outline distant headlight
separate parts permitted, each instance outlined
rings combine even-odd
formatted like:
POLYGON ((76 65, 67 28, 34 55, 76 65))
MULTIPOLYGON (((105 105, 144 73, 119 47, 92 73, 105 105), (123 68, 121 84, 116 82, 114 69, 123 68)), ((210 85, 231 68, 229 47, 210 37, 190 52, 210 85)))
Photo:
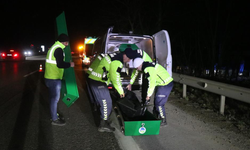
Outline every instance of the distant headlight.
POLYGON ((30 51, 26 51, 25 50, 24 55, 31 55, 33 53, 30 51))

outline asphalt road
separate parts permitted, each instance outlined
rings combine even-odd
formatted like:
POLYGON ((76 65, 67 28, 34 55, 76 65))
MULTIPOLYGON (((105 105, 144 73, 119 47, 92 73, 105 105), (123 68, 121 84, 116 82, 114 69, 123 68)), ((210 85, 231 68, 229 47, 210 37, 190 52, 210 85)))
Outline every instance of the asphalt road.
MULTIPOLYGON (((124 136, 120 129, 114 112, 111 117, 112 121, 112 125, 116 127, 115 133, 100 133, 97 131, 98 121, 98 114, 93 112, 90 106, 86 92, 84 70, 81 65, 79 58, 74 58, 76 78, 80 97, 69 109, 61 100, 59 103, 59 112, 61 112, 66 120, 66 126, 60 127, 50 125, 50 118, 48 96, 48 90, 45 85, 43 79, 44 72, 38 72, 40 64, 44 67, 44 57, 29 57, 26 61, 16 62, 0 62, 0 150, 7 150, 70 150, 117 150, 121 149, 126 150, 193 150, 208 150, 249 149, 243 143, 250 143, 249 139, 245 139, 237 134, 237 140, 232 137, 236 137, 236 133, 225 130, 219 127, 204 121, 191 114, 186 112, 181 108, 173 103, 180 100, 172 94, 166 106, 166 110, 168 118, 168 126, 160 129, 159 135, 141 136, 124 136)), ((140 92, 135 91, 139 98, 140 92)), ((152 106, 147 109, 151 110, 152 106)))
POLYGON ((87 96, 84 89, 85 84, 84 72, 77 58, 75 67, 80 97, 69 109, 61 100, 59 103, 59 112, 61 112, 66 120, 66 126, 60 127, 51 125, 50 118, 48 98, 48 90, 45 85, 43 79, 44 72, 39 72, 40 63, 44 67, 44 57, 34 57, 25 61, 17 62, 7 61, 9 62, 0 62, 0 77, 1 81, 0 84, 0 149, 3 150, 34 150, 52 150, 57 149, 55 150, 98 149, 104 149, 108 150, 113 149, 120 149, 117 141, 113 133, 98 133, 97 128, 98 121, 93 118, 97 115, 92 113, 87 96))

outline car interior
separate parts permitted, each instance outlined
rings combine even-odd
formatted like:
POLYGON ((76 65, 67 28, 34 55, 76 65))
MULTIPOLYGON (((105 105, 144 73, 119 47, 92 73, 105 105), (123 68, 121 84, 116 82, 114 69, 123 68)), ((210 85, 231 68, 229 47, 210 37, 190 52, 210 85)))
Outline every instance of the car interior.
MULTIPOLYGON (((122 34, 122 35, 110 33, 108 39, 107 38, 106 49, 107 51, 104 53, 110 53, 114 52, 119 51, 119 46, 122 44, 134 44, 139 48, 145 51, 150 56, 152 60, 155 60, 155 57, 153 47, 153 41, 151 37, 149 36, 145 36, 127 35, 122 34)), ((133 68, 129 68, 128 64, 124 64, 124 66, 121 73, 121 77, 123 85, 125 85, 129 84, 131 73, 132 75, 133 68)), ((139 88, 138 86, 142 84, 141 75, 139 75, 135 82, 134 87, 135 88, 139 88)))
POLYGON ((151 38, 150 37, 140 36, 122 35, 118 35, 114 34, 116 35, 110 35, 106 46, 107 46, 107 52, 105 53, 111 53, 119 50, 119 49, 120 44, 127 44, 125 43, 132 44, 136 44, 137 46, 138 47, 148 53, 152 60, 154 60, 155 56, 154 58, 153 46, 153 42, 151 38))

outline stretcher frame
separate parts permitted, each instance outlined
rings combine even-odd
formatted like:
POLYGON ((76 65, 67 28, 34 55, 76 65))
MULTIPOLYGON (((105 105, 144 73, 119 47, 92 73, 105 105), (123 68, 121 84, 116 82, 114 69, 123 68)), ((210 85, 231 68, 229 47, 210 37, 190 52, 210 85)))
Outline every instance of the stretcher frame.
POLYGON ((121 132, 124 133, 125 136, 134 136, 153 135, 158 135, 160 131, 160 126, 161 120, 156 118, 151 112, 147 110, 145 111, 145 115, 142 117, 137 117, 133 119, 129 120, 129 118, 125 116, 125 115, 121 110, 117 103, 116 104, 116 100, 112 97, 113 101, 113 109, 117 120, 118 120, 120 127, 121 132))

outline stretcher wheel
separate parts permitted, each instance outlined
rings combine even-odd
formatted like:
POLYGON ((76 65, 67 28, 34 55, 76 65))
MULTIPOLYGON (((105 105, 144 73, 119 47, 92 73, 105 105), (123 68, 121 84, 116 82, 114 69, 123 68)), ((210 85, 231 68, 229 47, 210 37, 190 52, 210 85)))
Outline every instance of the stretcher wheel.
POLYGON ((112 108, 114 108, 116 115, 117 118, 120 126, 121 132, 124 133, 124 120, 122 115, 120 111, 118 106, 116 105, 112 108))

